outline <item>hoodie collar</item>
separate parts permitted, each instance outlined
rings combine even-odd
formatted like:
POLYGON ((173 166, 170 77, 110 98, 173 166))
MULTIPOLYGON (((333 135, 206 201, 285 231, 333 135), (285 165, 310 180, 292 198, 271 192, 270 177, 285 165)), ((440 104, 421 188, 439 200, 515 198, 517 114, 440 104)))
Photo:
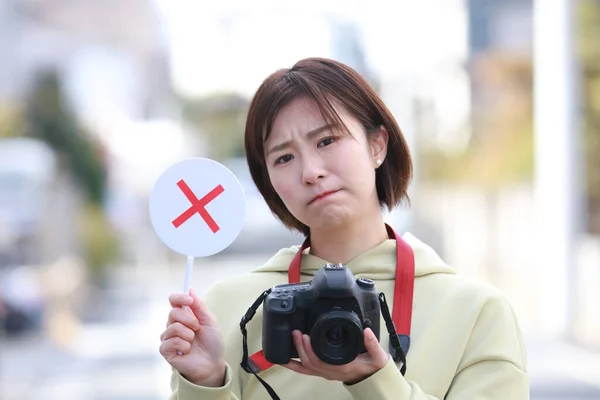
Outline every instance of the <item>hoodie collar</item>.
MULTIPOLYGON (((376 280, 394 279, 396 262, 396 240, 388 239, 377 246, 358 256, 345 265, 357 278, 366 277, 376 280)), ((415 258, 415 277, 436 273, 457 273, 454 269, 443 262, 433 249, 408 232, 401 236, 413 250, 415 258)), ((255 270, 255 272, 287 272, 290 263, 295 254, 299 251, 300 246, 294 246, 280 250, 263 266, 255 270)), ((303 253, 301 260, 301 274, 312 276, 315 272, 326 264, 334 262, 309 254, 310 248, 306 248, 303 253)))

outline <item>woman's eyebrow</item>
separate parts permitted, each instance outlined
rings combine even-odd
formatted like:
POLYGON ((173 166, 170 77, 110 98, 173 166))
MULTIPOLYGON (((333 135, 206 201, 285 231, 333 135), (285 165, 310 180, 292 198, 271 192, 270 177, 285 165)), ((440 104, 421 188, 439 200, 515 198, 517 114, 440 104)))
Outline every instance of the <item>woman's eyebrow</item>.
MULTIPOLYGON (((314 129, 306 133, 305 136, 310 139, 316 136, 326 130, 331 128, 334 124, 327 124, 320 127, 314 129)), ((290 146, 292 142, 291 140, 287 140, 272 147, 268 150, 267 155, 268 155, 274 152, 283 150, 290 146)))

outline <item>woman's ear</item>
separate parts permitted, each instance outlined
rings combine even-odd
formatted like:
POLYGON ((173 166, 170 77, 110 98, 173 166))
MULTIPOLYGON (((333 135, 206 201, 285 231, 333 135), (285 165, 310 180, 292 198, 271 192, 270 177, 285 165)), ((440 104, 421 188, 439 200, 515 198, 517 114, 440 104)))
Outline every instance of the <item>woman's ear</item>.
MULTIPOLYGON (((376 163, 379 159, 382 164, 387 153, 387 149, 389 136, 387 129, 382 125, 377 132, 373 133, 369 135, 369 140, 374 163, 376 163)), ((380 165, 374 164, 378 166, 380 165)))

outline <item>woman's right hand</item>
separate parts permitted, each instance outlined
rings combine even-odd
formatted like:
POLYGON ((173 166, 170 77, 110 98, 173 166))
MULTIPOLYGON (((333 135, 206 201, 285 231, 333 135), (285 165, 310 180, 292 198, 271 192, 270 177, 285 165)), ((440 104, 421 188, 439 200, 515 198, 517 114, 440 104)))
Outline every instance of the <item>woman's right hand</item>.
POLYGON ((224 384, 225 372, 224 349, 222 336, 218 328, 216 318, 208 309, 205 304, 192 289, 189 295, 179 293, 170 295, 169 300, 172 307, 169 314, 166 329, 161 335, 160 353, 170 365, 189 381, 197 385, 209 387, 219 387, 224 384), (189 309, 184 309, 183 306, 189 306, 189 309))

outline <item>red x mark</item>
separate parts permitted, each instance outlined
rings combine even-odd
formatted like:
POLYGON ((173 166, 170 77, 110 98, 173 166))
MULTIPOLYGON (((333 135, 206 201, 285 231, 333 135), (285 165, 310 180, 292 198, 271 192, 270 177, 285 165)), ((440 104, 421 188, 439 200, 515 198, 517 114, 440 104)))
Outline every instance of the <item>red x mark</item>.
POLYGON ((219 195, 224 192, 224 188, 220 185, 217 186, 202 198, 198 199, 183 179, 176 184, 192 204, 192 206, 173 221, 172 222, 176 229, 195 214, 197 213, 202 217, 213 233, 216 233, 220 228, 208 212, 206 211, 205 206, 213 200, 219 195))

